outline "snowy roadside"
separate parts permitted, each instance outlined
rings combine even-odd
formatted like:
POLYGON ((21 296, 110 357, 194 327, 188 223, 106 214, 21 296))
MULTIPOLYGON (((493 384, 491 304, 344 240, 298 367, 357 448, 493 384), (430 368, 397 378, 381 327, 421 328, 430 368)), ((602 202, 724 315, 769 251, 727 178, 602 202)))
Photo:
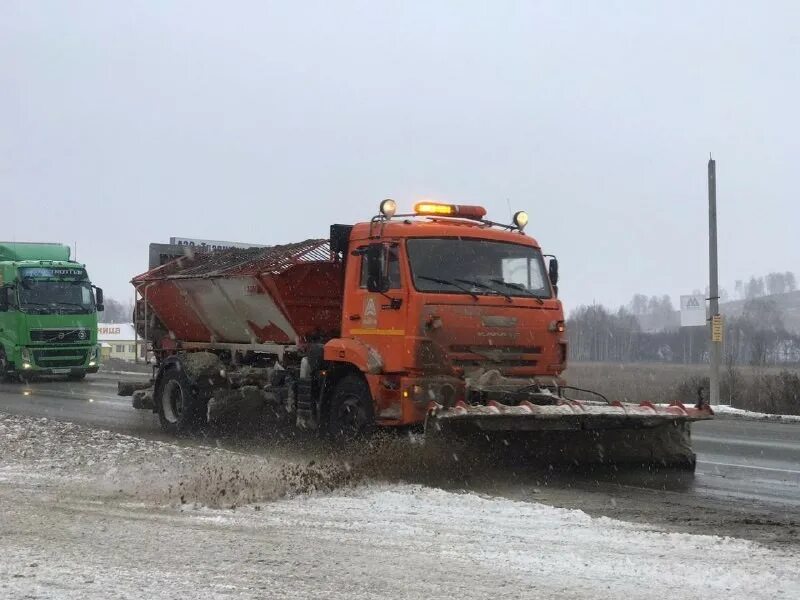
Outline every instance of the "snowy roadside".
MULTIPOLYGON (((786 415, 749 411, 732 407, 730 405, 720 404, 711 407, 715 416, 729 418, 733 418, 749 420, 770 421, 792 423, 800 423, 800 415, 786 415)), ((658 404, 655 406, 664 407, 668 407, 672 405, 668 404, 658 404)))
POLYGON ((718 405, 711 408, 714 410, 715 415, 753 420, 762 420, 782 422, 793 423, 800 423, 800 415, 784 415, 749 411, 732 407, 728 405, 718 405))
POLYGON ((214 448, 181 447, 52 421, 0 415, 0 597, 73 598, 426 598, 661 598, 668 594, 683 598, 794 598, 800 595, 799 555, 794 550, 776 550, 738 539, 664 532, 656 528, 591 517, 579 511, 407 484, 378 484, 352 474, 347 465, 294 463, 286 459, 241 455, 214 448))

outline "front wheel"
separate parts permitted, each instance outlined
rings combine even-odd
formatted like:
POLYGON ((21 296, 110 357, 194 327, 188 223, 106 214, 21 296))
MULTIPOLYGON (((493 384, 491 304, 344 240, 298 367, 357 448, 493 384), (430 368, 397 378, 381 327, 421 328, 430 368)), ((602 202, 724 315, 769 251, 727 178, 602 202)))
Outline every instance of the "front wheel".
POLYGON ((71 374, 67 376, 67 380, 75 382, 82 381, 86 378, 86 373, 78 373, 74 374, 71 374))
POLYGON ((373 432, 375 426, 373 402, 369 388, 366 382, 362 377, 355 375, 348 375, 337 383, 331 399, 328 428, 329 435, 335 441, 346 441, 364 438, 373 432))
POLYGON ((202 427, 206 422, 206 403, 199 398, 191 383, 182 370, 172 368, 168 370, 163 376, 159 384, 155 400, 161 426, 164 431, 172 434, 187 433, 202 427))
POLYGON ((13 382, 15 373, 12 368, 13 366, 8 360, 4 348, 0 345, 0 382, 6 383, 7 382, 13 382))

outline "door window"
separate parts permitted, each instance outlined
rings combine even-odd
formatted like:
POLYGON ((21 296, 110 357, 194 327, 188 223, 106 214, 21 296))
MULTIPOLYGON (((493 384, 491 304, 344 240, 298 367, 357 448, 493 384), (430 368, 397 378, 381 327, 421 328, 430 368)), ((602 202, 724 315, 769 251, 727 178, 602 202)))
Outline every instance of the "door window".
MULTIPOLYGON (((388 275, 390 284, 390 289, 397 289, 401 288, 399 249, 397 246, 388 246, 384 254, 386 258, 386 271, 388 275)), ((367 288, 367 280, 368 276, 366 256, 362 256, 361 263, 360 288, 367 288)))

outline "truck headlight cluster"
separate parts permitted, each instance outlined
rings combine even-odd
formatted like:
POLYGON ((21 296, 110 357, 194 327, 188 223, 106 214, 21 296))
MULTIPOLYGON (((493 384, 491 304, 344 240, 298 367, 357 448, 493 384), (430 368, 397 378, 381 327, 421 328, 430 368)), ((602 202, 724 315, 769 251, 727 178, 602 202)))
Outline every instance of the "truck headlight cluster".
POLYGON ((33 364, 32 356, 31 352, 29 348, 21 348, 22 369, 28 369, 32 368, 32 362, 33 364))
POLYGON ((446 407, 450 407, 455 404, 456 396, 456 389, 452 384, 445 382, 441 383, 437 382, 426 382, 422 384, 415 384, 407 388, 404 392, 404 397, 409 397, 416 403, 420 405, 427 405, 431 402, 436 402, 446 407))

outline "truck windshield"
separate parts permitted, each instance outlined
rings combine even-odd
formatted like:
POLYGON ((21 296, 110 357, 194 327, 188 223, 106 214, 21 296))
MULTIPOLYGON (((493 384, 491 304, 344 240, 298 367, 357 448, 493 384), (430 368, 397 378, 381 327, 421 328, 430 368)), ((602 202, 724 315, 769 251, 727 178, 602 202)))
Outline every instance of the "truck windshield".
POLYGON ((407 240, 407 248, 415 287, 418 291, 478 294, 496 294, 506 296, 531 296, 539 298, 551 298, 550 284, 546 277, 542 255, 537 249, 525 245, 468 238, 416 238, 407 240))
POLYGON ((88 313, 94 310, 94 299, 90 283, 86 281, 61 281, 25 279, 25 284, 17 286, 20 309, 30 312, 45 313, 88 313))

